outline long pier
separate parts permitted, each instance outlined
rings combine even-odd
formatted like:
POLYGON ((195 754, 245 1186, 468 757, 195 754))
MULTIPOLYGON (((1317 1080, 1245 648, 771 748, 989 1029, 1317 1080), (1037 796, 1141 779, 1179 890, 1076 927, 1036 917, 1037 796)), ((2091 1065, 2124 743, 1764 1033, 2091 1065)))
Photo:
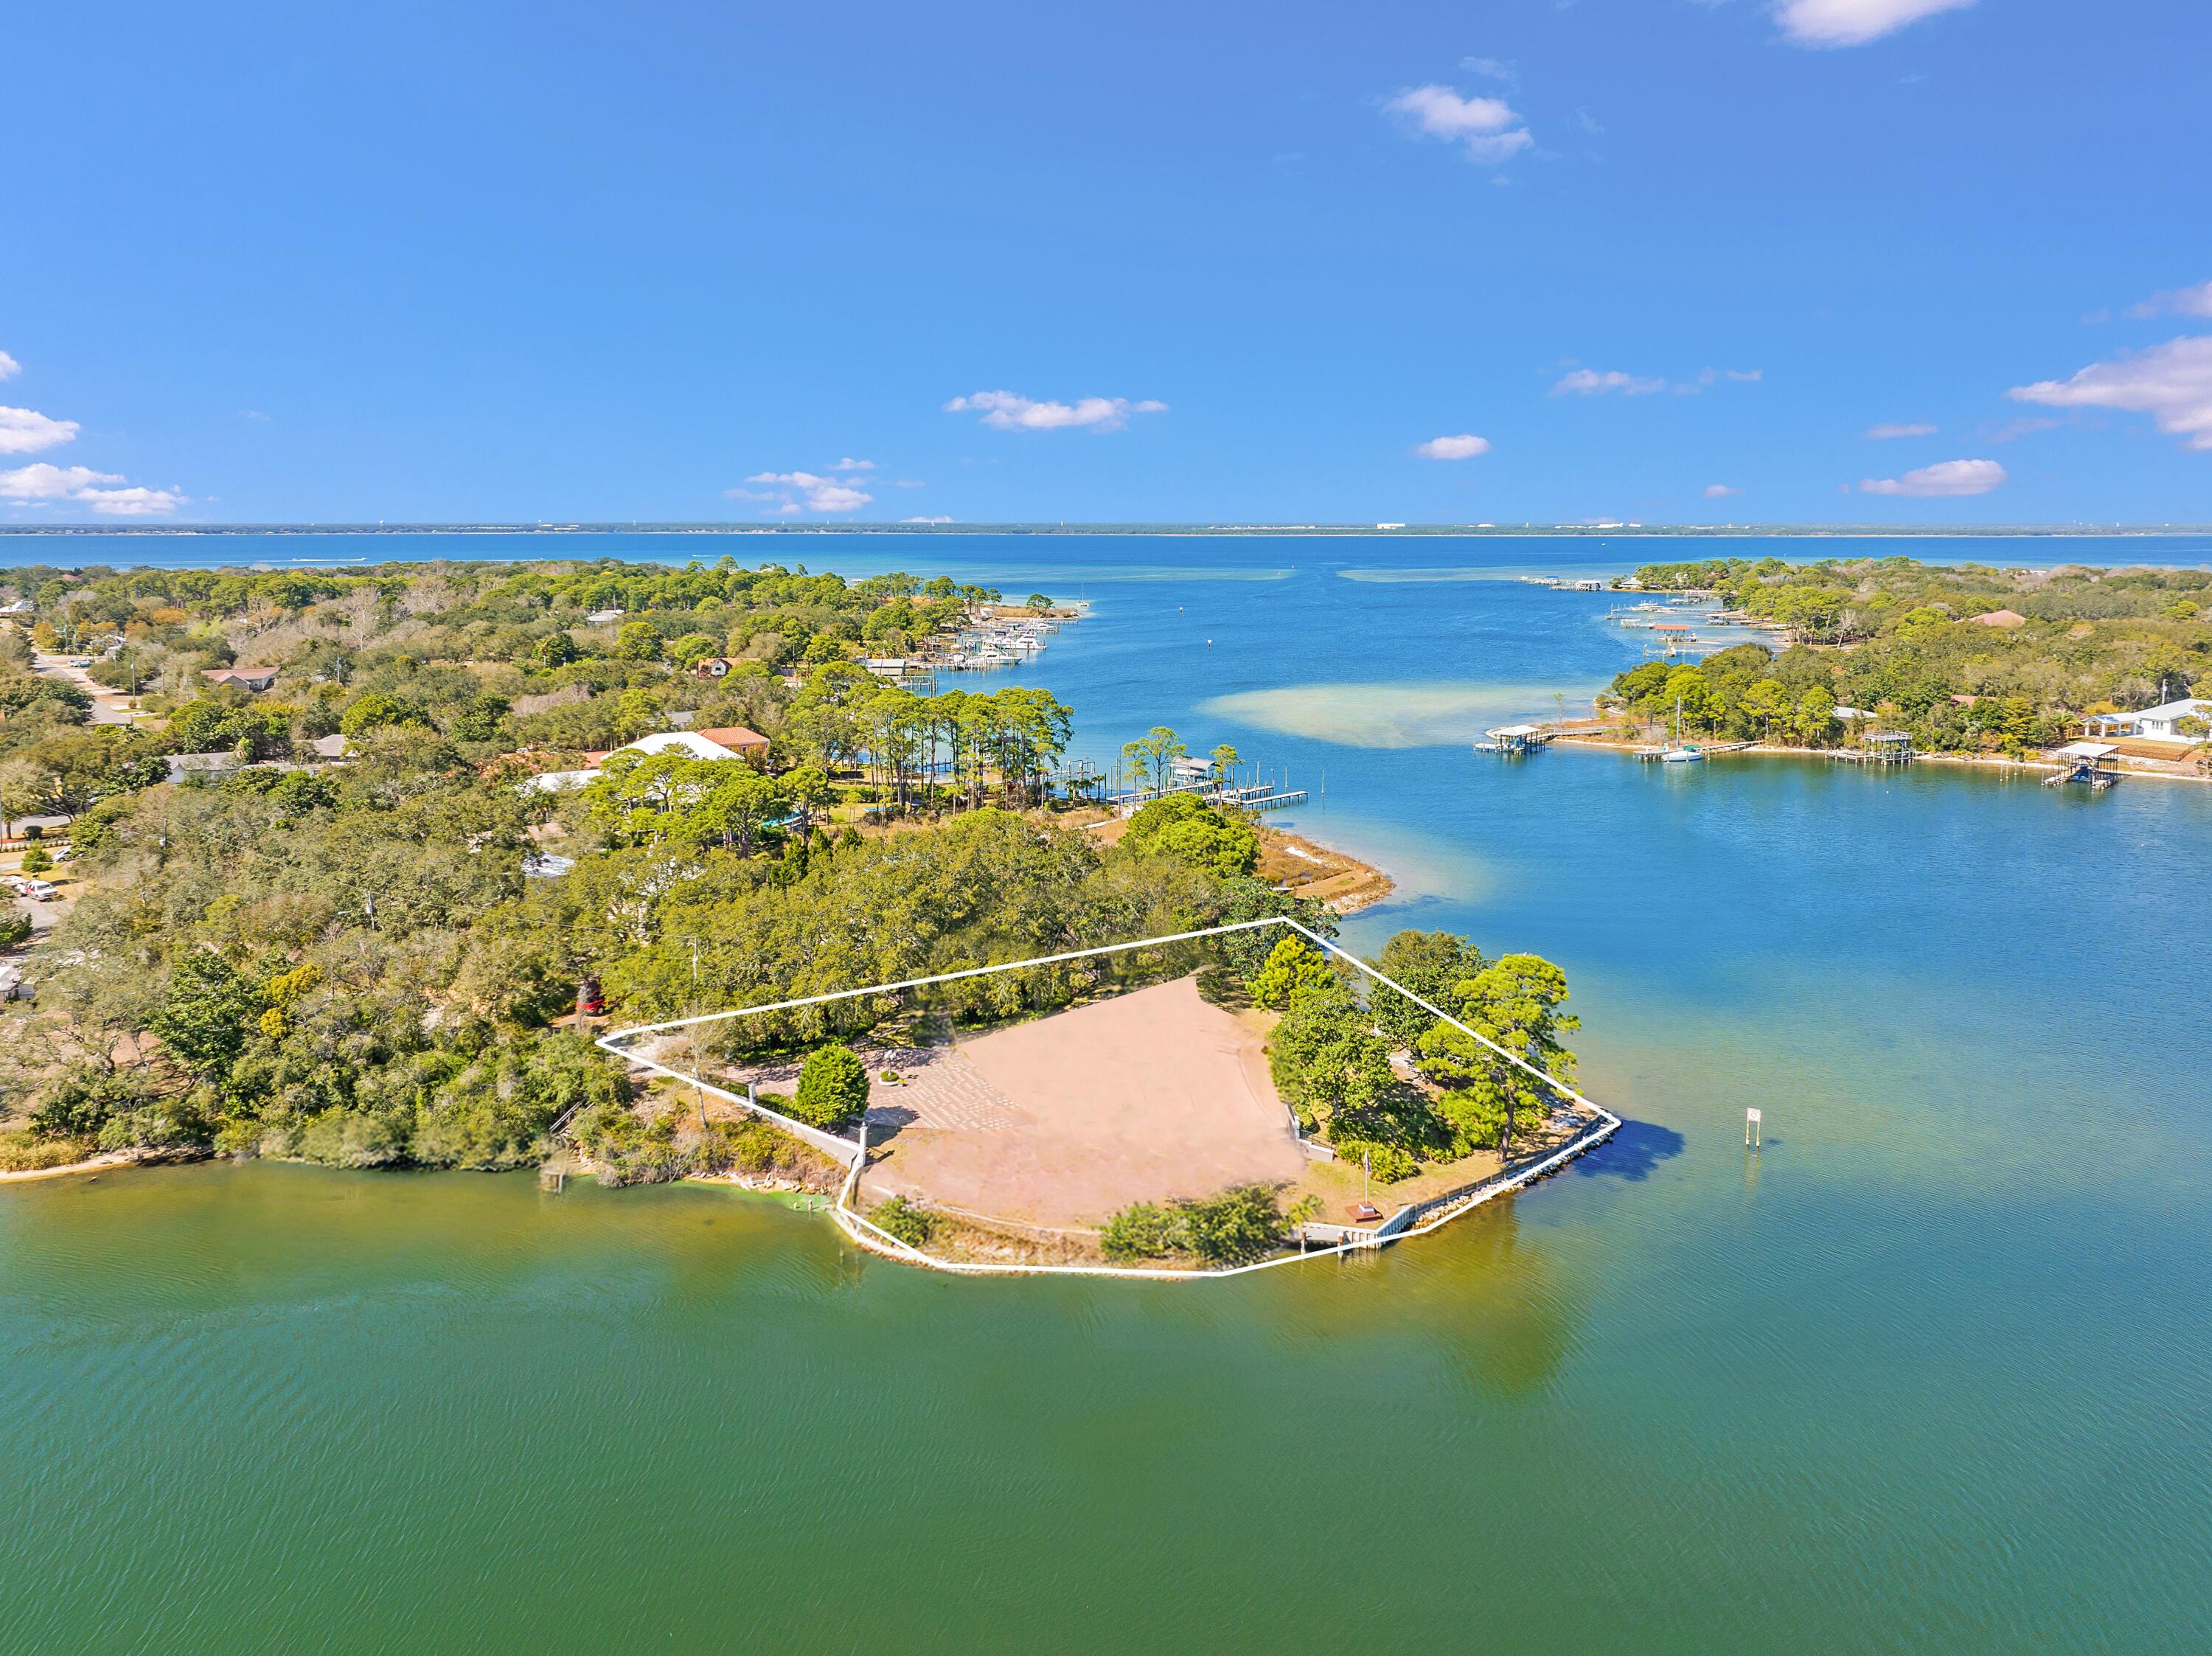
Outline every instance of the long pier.
POLYGON ((1151 801, 1182 793, 1195 794, 1208 804, 1226 805, 1253 812, 1282 809, 1308 802, 1309 790, 1257 785, 1242 788, 1216 788, 1195 787, 1135 790, 1101 796, 1100 802, 1118 810, 1132 810, 1151 801))

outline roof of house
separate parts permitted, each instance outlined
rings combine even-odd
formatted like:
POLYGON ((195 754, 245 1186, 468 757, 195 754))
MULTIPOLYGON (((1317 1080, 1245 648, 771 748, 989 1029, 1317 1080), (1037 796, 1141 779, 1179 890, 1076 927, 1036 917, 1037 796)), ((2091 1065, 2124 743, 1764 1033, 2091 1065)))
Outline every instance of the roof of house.
POLYGON ((2008 609, 2001 609, 1968 617, 1970 622, 1984 626, 2008 628, 2026 625, 2027 617, 2008 609))
POLYGON ((763 750, 770 745, 767 737, 745 727, 711 727, 698 731, 671 731, 653 733, 613 750, 587 752, 586 762, 597 767, 617 751, 635 751, 652 755, 677 750, 702 760, 729 760, 739 757, 744 751, 763 750))
POLYGON ((2130 720, 2167 720, 2195 716, 2203 717, 2212 713, 2212 698, 2185 698, 2119 716, 2130 720))
POLYGON ((273 667, 223 667, 201 670, 203 677, 213 682, 236 682, 250 684, 266 684, 274 682, 279 670, 273 667))

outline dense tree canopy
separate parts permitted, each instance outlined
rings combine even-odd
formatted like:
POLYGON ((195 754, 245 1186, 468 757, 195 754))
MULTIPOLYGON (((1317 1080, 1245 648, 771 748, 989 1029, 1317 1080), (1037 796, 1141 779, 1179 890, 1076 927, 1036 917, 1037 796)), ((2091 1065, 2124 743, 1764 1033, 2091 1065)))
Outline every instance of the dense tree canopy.
POLYGON ((2212 575, 2203 570, 1996 570, 1978 566, 1937 567, 1896 558, 1795 565, 1731 559, 1644 567, 1638 578, 1650 590, 1715 591, 1732 609, 1788 628, 1780 652, 1756 643, 1729 648, 1692 665, 1650 661, 1615 679, 1613 692, 1638 715, 1672 721, 1679 704, 1686 731, 1820 746, 1850 733, 1832 711, 1838 706, 1869 711, 1927 749, 2018 751, 2063 740, 2087 713, 2136 708, 2212 690, 2212 575))

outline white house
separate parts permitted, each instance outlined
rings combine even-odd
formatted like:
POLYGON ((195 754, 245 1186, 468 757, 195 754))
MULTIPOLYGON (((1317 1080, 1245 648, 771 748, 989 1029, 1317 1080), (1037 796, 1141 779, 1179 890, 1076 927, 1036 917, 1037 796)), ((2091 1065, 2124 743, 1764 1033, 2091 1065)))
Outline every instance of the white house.
POLYGON ((584 786, 599 778, 601 766, 616 752, 635 751, 649 755, 674 751, 703 761, 750 760, 764 763, 770 745, 769 738, 745 727, 709 727, 701 731, 672 731, 653 733, 615 750, 586 753, 588 769, 542 773, 529 779, 524 786, 551 793, 584 786))
POLYGON ((700 760, 764 759, 770 744, 768 737, 744 727, 710 727, 698 731, 670 731, 651 734, 610 752, 586 754, 587 759, 595 766, 601 764, 615 752, 635 751, 650 755, 677 750, 700 760))
POLYGON ((2153 740, 2191 743, 2205 740, 2205 727, 2212 725, 2212 698, 2189 698, 2131 713, 2097 716, 2091 722, 2099 727, 2099 734, 2132 736, 2153 740), (2185 720, 2197 727, 2191 731, 2179 728, 2185 720))

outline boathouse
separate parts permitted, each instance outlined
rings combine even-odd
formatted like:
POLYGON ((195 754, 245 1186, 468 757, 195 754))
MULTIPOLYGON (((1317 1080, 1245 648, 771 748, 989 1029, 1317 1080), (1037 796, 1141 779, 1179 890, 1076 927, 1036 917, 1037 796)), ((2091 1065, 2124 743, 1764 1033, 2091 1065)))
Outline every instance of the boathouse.
POLYGON ((2099 792, 2114 786, 2120 776, 2115 758, 2119 750, 2114 744, 2081 741, 2057 749, 2051 755, 2062 767, 2057 773, 2044 779, 2045 786, 2079 783, 2099 792))

